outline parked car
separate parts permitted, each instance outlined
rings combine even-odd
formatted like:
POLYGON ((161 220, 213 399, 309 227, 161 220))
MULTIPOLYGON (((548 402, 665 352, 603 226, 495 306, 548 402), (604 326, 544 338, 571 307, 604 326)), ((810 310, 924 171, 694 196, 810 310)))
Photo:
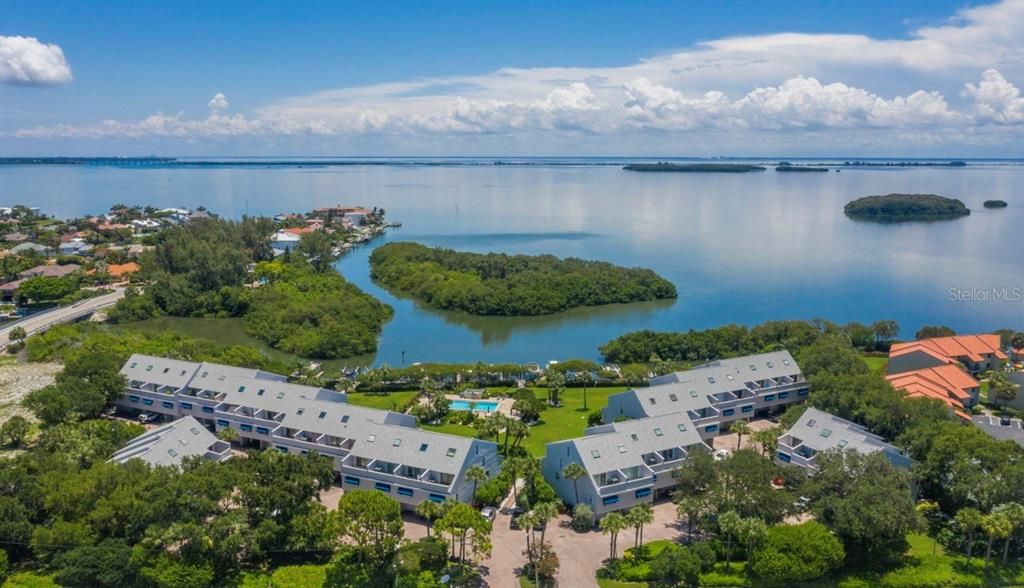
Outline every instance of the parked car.
POLYGON ((719 449, 714 452, 713 457, 715 461, 723 461, 728 458, 731 452, 727 449, 719 449))
POLYGON ((518 519, 521 515, 525 513, 525 510, 515 505, 509 512, 510 516, 510 528, 515 529, 519 529, 519 523, 518 519))
POLYGON ((490 522, 492 522, 495 520, 497 512, 494 507, 487 506, 480 510, 480 514, 490 522))
POLYGON ((1011 418, 1008 414, 1004 414, 1000 416, 1000 424, 1003 426, 1010 426, 1011 422, 1011 418))
POLYGON ((158 418, 157 415, 150 413, 143 413, 138 416, 138 421, 143 424, 149 423, 154 421, 158 418))

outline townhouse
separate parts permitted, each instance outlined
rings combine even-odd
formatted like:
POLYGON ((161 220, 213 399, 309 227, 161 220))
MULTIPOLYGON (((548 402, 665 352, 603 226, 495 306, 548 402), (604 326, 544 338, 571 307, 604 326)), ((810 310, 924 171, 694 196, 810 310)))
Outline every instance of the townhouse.
POLYGON ((428 499, 439 503, 449 498, 470 501, 473 484, 465 480, 465 471, 473 465, 481 465, 493 476, 501 469, 496 443, 419 430, 413 416, 347 404, 347 395, 334 391, 289 383, 284 376, 263 371, 208 363, 198 363, 134 354, 120 371, 128 381, 127 391, 116 403, 122 409, 159 415, 164 421, 192 417, 210 431, 236 430, 241 447, 272 448, 291 455, 312 452, 331 457, 336 479, 346 489, 375 489, 389 494, 408 508, 428 499))
POLYGON ((684 411, 671 414, 613 423, 585 429, 584 437, 547 444, 545 457, 542 463, 542 473, 561 499, 568 504, 587 503, 598 517, 610 512, 629 508, 636 504, 662 498, 671 493, 676 483, 673 473, 687 457, 695 452, 711 450, 684 411), (574 481, 563 474, 570 463, 580 464, 587 474, 574 481))
POLYGON ((681 412, 686 414, 704 440, 719 434, 735 421, 765 416, 783 410, 787 405, 807 399, 808 385, 798 365, 787 350, 768 353, 713 361, 688 370, 653 378, 649 387, 639 388, 611 396, 603 413, 604 422, 666 415, 681 412))
POLYGON ((847 450, 867 454, 881 451, 893 465, 902 468, 909 468, 913 461, 900 449, 886 442, 884 438, 874 434, 864 427, 810 406, 793 426, 786 433, 779 437, 776 456, 776 463, 798 466, 812 472, 817 471, 817 460, 820 453, 831 450, 847 450))
POLYGON ((220 440, 211 433, 194 418, 189 415, 144 433, 131 440, 121 449, 113 454, 109 461, 117 463, 125 463, 133 459, 139 459, 153 466, 179 466, 186 457, 199 457, 218 462, 230 458, 230 444, 220 440))
POLYGON ((899 373, 947 364, 958 363, 962 365, 974 376, 983 371, 1001 369, 1009 359, 1002 350, 1000 336, 995 334, 973 334, 923 339, 910 342, 893 344, 890 349, 888 368, 888 374, 899 373))

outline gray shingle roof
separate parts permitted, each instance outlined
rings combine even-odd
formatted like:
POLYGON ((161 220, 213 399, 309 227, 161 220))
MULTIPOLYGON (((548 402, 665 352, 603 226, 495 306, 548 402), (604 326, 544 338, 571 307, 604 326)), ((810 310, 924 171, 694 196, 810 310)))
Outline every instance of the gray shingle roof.
MULTIPOLYGON (((802 445, 819 452, 838 449, 853 450, 865 454, 883 450, 892 459, 902 455, 902 450, 888 443, 881 437, 870 432, 864 427, 810 406, 793 426, 784 436, 802 441, 802 445)), ((910 460, 905 458, 908 465, 910 460)))
POLYGON ((644 464, 642 454, 678 447, 683 447, 703 443, 699 434, 684 412, 674 414, 620 422, 593 428, 586 431, 585 436, 572 440, 582 459, 584 467, 592 474, 644 464))
POLYGON ((170 386, 176 389, 184 388, 195 373, 199 364, 192 362, 139 354, 133 354, 125 364, 120 371, 128 380, 132 380, 155 384, 159 386, 170 386))
POLYGON ((185 457, 205 455, 211 446, 219 440, 190 415, 147 432, 131 440, 125 447, 113 454, 110 460, 117 463, 124 463, 132 459, 139 459, 155 466, 178 466, 185 457))

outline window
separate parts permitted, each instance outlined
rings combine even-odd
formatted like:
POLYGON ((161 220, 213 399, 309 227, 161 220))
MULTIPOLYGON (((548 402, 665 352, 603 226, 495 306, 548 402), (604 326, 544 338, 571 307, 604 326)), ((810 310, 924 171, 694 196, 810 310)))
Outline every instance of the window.
POLYGON ((714 377, 708 377, 707 379, 710 384, 715 384, 715 382, 716 382, 714 377))
POLYGON ((225 375, 221 375, 218 377, 218 381, 224 381, 226 376, 225 375))
POLYGON ((753 411, 753 405, 746 405, 742 407, 741 408, 741 412, 744 413, 749 413, 753 411))
POLYGON ((422 443, 419 448, 420 453, 421 452, 425 452, 428 448, 429 445, 426 443, 422 443))
POLYGON ((198 429, 196 427, 192 427, 191 426, 190 431, 193 435, 198 435, 199 433, 198 429))
POLYGON ((774 401, 776 397, 775 396, 774 394, 770 395, 766 395, 764 398, 765 403, 766 402, 770 402, 774 401))
POLYGON ((265 391, 265 389, 259 389, 257 393, 257 396, 261 396, 264 395, 265 391))
POLYGON ((602 498, 602 504, 607 506, 618 503, 619 499, 618 495, 614 495, 610 496, 602 498))
POLYGON ((651 405, 655 405, 656 403, 656 399, 653 397, 649 397, 649 401, 651 405))
POLYGON ((430 493, 432 494, 429 494, 428 498, 433 502, 443 503, 445 500, 445 496, 438 494, 430 493))
POLYGON ((798 396, 802 397, 808 395, 809 391, 808 389, 803 389, 798 391, 798 396))
POLYGON ((678 398, 676 394, 672 393, 673 394, 669 394, 669 397, 672 402, 674 402, 678 401, 678 398))
POLYGON ((172 457, 177 457, 178 453, 173 449, 169 449, 168 452, 168 454, 172 457))
POLYGON ((697 398, 698 395, 696 390, 691 390, 690 389, 689 394, 692 398, 697 398))
POLYGON ((400 438, 396 438, 393 442, 393 446, 396 447, 402 446, 401 445, 402 441, 400 438))
POLYGON ((279 452, 287 454, 289 452, 288 451, 287 447, 281 446, 277 445, 279 446, 275 446, 275 447, 279 452))
POLYGON ((134 362, 130 364, 130 368, 135 369, 137 365, 137 362, 134 362))
POLYGON ((371 443, 375 442, 376 437, 375 434, 370 434, 367 439, 367 441, 371 443))
POLYGON ((130 402, 136 403, 140 402, 140 397, 136 395, 131 395, 128 397, 130 402))
POLYGON ((343 415, 341 418, 341 423, 347 423, 349 420, 349 415, 343 415))
POLYGON ((718 431, 718 425, 710 425, 705 428, 705 432, 709 433, 713 433, 718 431))
POLYGON ((411 497, 414 493, 412 489, 403 487, 399 487, 396 492, 401 496, 411 497))
POLYGON ((222 419, 218 419, 216 422, 217 426, 224 427, 228 427, 230 423, 226 420, 222 419))
POLYGON ((771 368, 775 367, 773 365, 773 362, 769 361, 767 362, 766 363, 767 367, 771 369, 771 368))
POLYGON ((751 371, 755 371, 757 370, 757 366, 754 364, 750 364, 750 366, 749 366, 751 371))
POLYGON ((194 406, 190 403, 186 402, 182 402, 181 401, 180 406, 183 410, 192 410, 194 406))
POLYGON ((238 391, 240 393, 244 393, 245 389, 245 386, 243 385, 241 386, 239 386, 238 391))
POLYGON ((592 458, 596 459, 600 458, 600 453, 598 450, 594 449, 595 450, 591 450, 591 452, 592 458))
POLYGON ((357 486, 360 485, 360 479, 356 477, 350 476, 344 476, 343 481, 346 484, 353 485, 357 486))
POLYGON ((374 488, 376 490, 387 493, 391 493, 391 485, 386 483, 376 482, 374 488))
POLYGON ((244 432, 252 432, 253 428, 253 426, 248 424, 241 424, 240 426, 240 430, 244 432))
POLYGON ((811 427, 815 426, 816 422, 816 420, 815 419, 811 419, 807 421, 807 426, 811 427))
POLYGON ((849 443, 845 439, 838 442, 837 447, 841 449, 847 447, 845 446, 849 443))
POLYGON ((214 413, 214 408, 209 406, 203 406, 202 408, 202 412, 205 413, 210 414, 214 413))
POLYGON ((618 449, 619 453, 626 453, 626 449, 624 445, 618 445, 618 449))
POLYGON ((788 392, 780 392, 778 395, 779 400, 788 398, 790 393, 788 392))
POLYGON ((326 411, 321 411, 318 416, 318 418, 322 419, 325 418, 326 414, 327 414, 326 411))
POLYGON ((162 373, 166 374, 167 373, 169 372, 169 367, 165 367, 167 368, 164 368, 162 373))
POLYGON ((303 414, 305 409, 303 408, 299 408, 296 412, 297 415, 301 415, 303 414))
POLYGON ((634 441, 638 441, 638 436, 634 433, 632 434, 631 435, 631 440, 634 441))
POLYGON ((651 488, 642 488, 635 491, 635 498, 643 498, 651 495, 651 488))
POLYGON ((161 405, 162 405, 163 408, 172 409, 174 408, 174 403, 169 401, 162 401, 161 405))
POLYGON ((658 427, 654 429, 654 434, 657 436, 663 436, 663 430, 659 427, 658 427))
POLYGON ((820 436, 824 438, 825 438, 829 437, 832 433, 832 431, 831 430, 826 428, 821 431, 820 436))
POLYGON ((267 428, 263 427, 256 427, 256 433, 258 434, 265 435, 269 434, 269 430, 267 428))
POLYGON ((784 365, 790 365, 790 363, 788 359, 784 359, 783 362, 784 365))
POLYGON ((285 393, 283 392, 279 392, 277 395, 277 399, 284 399, 285 395, 285 393))
POLYGON ((731 408, 727 409, 723 409, 723 415, 726 416, 733 416, 735 412, 735 409, 731 408))
POLYGON ((148 365, 146 369, 147 373, 148 372, 152 371, 153 367, 152 365, 148 365))
POLYGON ((205 371, 201 374, 201 378, 205 378, 207 377, 209 372, 208 371, 205 371))
POLYGON ((791 461, 791 457, 789 454, 780 452, 779 451, 778 456, 779 460, 788 463, 791 461))
POLYGON ((147 398, 143 398, 142 401, 143 404, 149 406, 153 405, 154 401, 151 399, 147 398))
POLYGON ((686 425, 682 423, 681 423, 677 425, 678 430, 681 432, 685 432, 687 429, 686 425))
POLYGON ((446 455, 448 457, 453 457, 455 456, 457 452, 456 448, 448 448, 446 455))

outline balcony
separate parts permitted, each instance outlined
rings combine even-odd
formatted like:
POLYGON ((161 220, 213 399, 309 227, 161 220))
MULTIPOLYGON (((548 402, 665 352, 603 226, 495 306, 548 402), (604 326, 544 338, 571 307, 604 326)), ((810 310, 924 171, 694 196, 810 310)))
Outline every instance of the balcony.
POLYGON ((440 473, 426 470, 418 477, 411 477, 400 475, 404 466, 396 466, 391 472, 377 471, 371 468, 360 468, 347 460, 343 460, 342 473, 376 482, 381 482, 420 490, 431 493, 447 494, 451 493, 451 484, 444 484, 440 482, 440 473), (431 480, 430 473, 435 477, 431 480))
POLYGON ((631 479, 617 478, 621 481, 613 483, 608 483, 598 486, 598 491, 601 496, 606 496, 640 488, 652 486, 654 482, 654 475, 652 471, 650 474, 631 479))

